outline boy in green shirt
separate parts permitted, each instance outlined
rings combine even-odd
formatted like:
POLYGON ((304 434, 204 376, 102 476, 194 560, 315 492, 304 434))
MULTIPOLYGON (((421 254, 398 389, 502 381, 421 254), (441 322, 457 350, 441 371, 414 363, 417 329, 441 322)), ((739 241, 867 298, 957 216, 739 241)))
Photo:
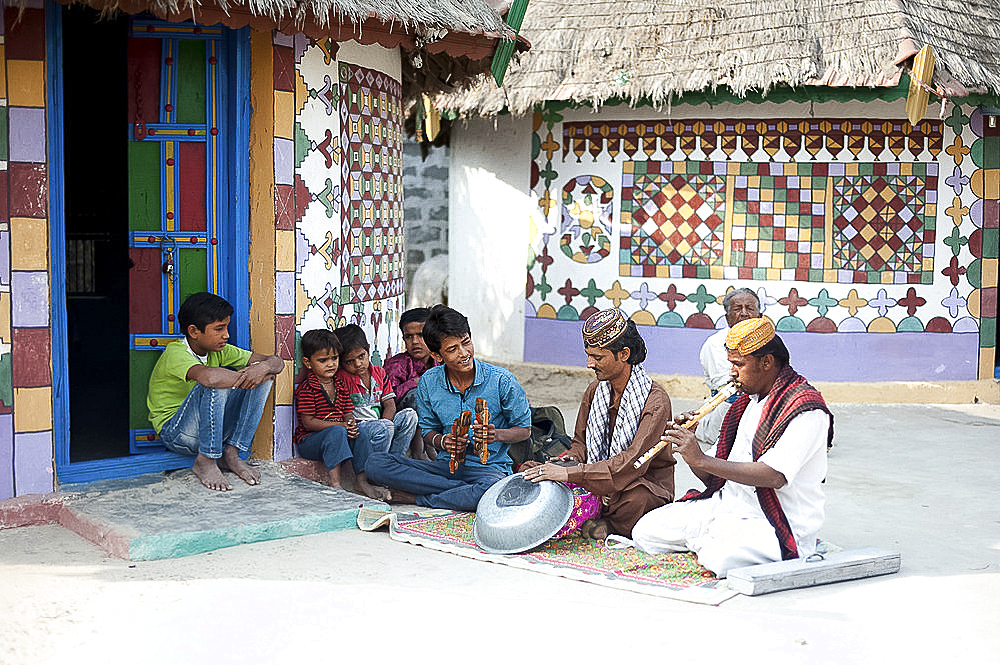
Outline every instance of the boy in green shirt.
POLYGON ((203 292, 192 294, 181 304, 177 319, 186 339, 169 342, 155 366, 150 378, 147 402, 151 422, 166 447, 173 452, 195 456, 192 470, 205 487, 219 492, 232 489, 221 471, 230 470, 250 485, 259 484, 260 474, 241 459, 240 454, 248 451, 259 422, 275 376, 283 370, 285 364, 278 356, 267 356, 229 345, 228 327, 233 308, 226 300, 214 294, 203 292))

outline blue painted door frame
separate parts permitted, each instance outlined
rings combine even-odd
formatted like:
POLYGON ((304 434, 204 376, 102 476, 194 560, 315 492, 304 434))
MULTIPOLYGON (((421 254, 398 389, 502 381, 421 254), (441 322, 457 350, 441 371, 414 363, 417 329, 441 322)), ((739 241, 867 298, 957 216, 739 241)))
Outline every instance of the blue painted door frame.
MULTIPOLYGON (((189 466, 192 459, 167 452, 158 452, 82 462, 70 462, 70 430, 66 272, 65 207, 63 67, 62 5, 46 0, 47 81, 47 146, 50 228, 53 390, 53 415, 55 474, 59 483, 72 483, 131 476, 189 466)), ((233 343, 249 347, 249 280, 247 260, 249 254, 248 205, 249 99, 250 48, 248 29, 235 31, 226 30, 223 99, 225 136, 221 149, 226 155, 224 174, 220 174, 219 189, 226 194, 220 201, 220 233, 227 236, 228 255, 220 261, 218 292, 233 303, 235 325, 230 328, 233 343)), ((128 345, 128 339, 108 341, 128 345)), ((128 394, 112 397, 128 400, 128 394)))

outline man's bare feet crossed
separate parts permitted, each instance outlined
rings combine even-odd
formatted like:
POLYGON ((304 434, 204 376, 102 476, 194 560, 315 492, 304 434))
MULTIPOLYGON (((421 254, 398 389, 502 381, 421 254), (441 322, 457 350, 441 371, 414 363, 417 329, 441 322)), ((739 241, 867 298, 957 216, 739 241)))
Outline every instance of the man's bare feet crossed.
POLYGON ((246 464, 239 456, 238 451, 234 446, 226 445, 223 450, 223 455, 218 461, 199 453, 196 457, 191 470, 206 488, 216 491, 228 491, 232 489, 222 472, 231 471, 249 485, 257 485, 260 481, 260 474, 258 470, 246 464))

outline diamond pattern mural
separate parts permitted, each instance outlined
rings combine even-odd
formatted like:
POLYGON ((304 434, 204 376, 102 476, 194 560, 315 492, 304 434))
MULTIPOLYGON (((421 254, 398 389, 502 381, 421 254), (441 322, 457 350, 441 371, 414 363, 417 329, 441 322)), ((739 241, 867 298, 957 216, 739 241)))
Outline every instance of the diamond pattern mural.
POLYGON ((934 217, 936 213, 937 164, 846 164, 844 175, 833 177, 833 260, 835 269, 854 272, 855 282, 886 282, 885 271, 893 272, 892 281, 896 283, 918 283, 933 270, 934 217))
POLYGON ((346 63, 340 63, 341 142, 346 153, 342 166, 342 190, 345 196, 345 208, 343 216, 342 281, 351 287, 350 302, 358 302, 401 295, 403 288, 402 162, 401 148, 402 132, 401 87, 398 81, 378 71, 346 63))
POLYGON ((670 265, 718 265, 723 258, 726 177, 724 167, 721 176, 708 169, 702 170, 698 162, 627 162, 624 166, 622 202, 623 218, 621 253, 622 274, 640 276, 666 276, 670 265))

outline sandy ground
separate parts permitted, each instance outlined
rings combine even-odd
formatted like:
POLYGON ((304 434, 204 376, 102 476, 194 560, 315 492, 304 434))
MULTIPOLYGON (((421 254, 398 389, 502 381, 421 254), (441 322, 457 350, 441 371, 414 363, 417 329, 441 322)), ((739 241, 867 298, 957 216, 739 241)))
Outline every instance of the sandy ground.
MULTIPOLYGON (((716 608, 657 598, 466 559, 392 541, 386 532, 344 531, 240 546, 179 559, 134 563, 109 558, 93 545, 57 525, 0 530, 0 664, 97 663, 292 663, 347 659, 377 662, 539 662, 557 658, 590 662, 653 658, 682 663, 715 663, 729 658, 751 663, 974 663, 1000 663, 1000 443, 1000 407, 879 406, 836 404, 838 436, 830 460, 826 539, 846 548, 877 546, 902 552, 902 571, 895 575, 753 597, 738 596, 716 608)), ((695 485, 689 469, 678 468, 678 489, 695 485)), ((564 390, 557 394, 571 423, 575 408, 564 390)), ((695 400, 676 400, 678 409, 695 407, 695 400)))

